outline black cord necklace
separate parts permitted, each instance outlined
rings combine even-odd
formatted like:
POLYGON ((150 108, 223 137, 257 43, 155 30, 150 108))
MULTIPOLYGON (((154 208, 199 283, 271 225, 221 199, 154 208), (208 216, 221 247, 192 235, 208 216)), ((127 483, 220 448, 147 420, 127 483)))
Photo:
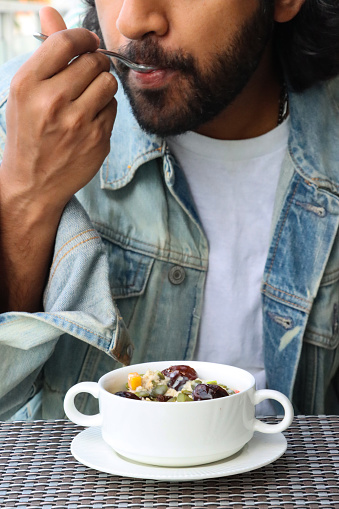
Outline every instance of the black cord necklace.
POLYGON ((278 125, 278 126, 287 118, 289 111, 289 104, 287 88, 285 83, 283 83, 280 94, 279 101, 278 125))

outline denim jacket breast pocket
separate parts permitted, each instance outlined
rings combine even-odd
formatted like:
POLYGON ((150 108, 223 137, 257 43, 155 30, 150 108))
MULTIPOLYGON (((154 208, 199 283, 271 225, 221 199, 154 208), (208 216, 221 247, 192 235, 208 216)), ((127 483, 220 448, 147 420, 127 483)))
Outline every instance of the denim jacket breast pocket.
POLYGON ((131 321, 138 298, 138 297, 144 294, 154 262, 153 258, 137 251, 121 246, 114 242, 105 238, 101 238, 105 247, 109 268, 109 283, 113 299, 117 301, 117 305, 127 327, 131 321))

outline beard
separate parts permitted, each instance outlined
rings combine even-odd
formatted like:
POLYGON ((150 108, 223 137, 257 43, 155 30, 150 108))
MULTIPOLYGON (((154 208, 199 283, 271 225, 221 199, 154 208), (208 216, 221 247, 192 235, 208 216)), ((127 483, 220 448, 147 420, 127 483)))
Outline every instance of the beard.
POLYGON ((130 69, 118 62, 113 65, 131 105, 134 116, 142 129, 148 133, 164 137, 179 135, 188 131, 196 131, 201 126, 211 121, 227 108, 237 97, 248 83, 257 68, 272 37, 274 26, 274 2, 261 0, 257 10, 238 31, 227 48, 220 48, 209 55, 207 64, 201 65, 196 58, 180 49, 172 52, 163 49, 156 38, 150 35, 141 40, 130 42, 118 51, 131 60, 163 69, 176 71, 176 75, 167 86, 160 89, 141 89, 132 86, 129 81, 130 69))

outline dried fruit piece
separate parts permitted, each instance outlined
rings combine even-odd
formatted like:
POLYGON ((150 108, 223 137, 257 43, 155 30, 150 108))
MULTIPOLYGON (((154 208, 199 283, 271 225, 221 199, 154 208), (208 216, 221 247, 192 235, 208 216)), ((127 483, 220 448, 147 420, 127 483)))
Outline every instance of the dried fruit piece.
POLYGON ((142 382, 141 377, 137 372, 133 372, 128 374, 128 385, 130 389, 134 391, 135 390, 140 386, 142 382))
POLYGON ((171 387, 177 391, 180 391, 181 387, 189 380, 194 380, 197 378, 197 374, 195 370, 189 366, 185 365, 174 365, 162 371, 165 376, 169 377, 168 386, 171 387))
POLYGON ((171 396, 159 395, 155 398, 155 401, 164 402, 168 402, 166 401, 172 400, 171 396))
POLYGON ((126 391, 118 391, 120 392, 116 392, 115 395, 125 398, 138 400, 142 400, 140 398, 133 393, 126 391))
POLYGON ((186 378, 190 380, 194 380, 197 378, 197 374, 195 370, 191 367, 186 365, 175 365, 169 367, 162 371, 164 375, 169 377, 172 372, 176 372, 178 371, 181 376, 183 376, 188 377, 186 378))
POLYGON ((204 400, 215 399, 227 396, 229 396, 228 392, 224 389, 218 385, 210 384, 198 384, 194 389, 192 395, 194 401, 204 400))

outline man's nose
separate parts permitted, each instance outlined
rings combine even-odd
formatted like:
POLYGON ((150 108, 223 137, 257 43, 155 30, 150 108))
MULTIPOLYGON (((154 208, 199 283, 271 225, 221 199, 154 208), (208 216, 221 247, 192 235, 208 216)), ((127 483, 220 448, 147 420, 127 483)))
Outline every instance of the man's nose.
POLYGON ((117 28, 122 35, 128 39, 133 40, 141 39, 143 37, 147 34, 153 34, 158 36, 162 36, 166 34, 168 30, 168 20, 166 14, 165 4, 167 0, 123 0, 122 6, 116 23, 117 28))

